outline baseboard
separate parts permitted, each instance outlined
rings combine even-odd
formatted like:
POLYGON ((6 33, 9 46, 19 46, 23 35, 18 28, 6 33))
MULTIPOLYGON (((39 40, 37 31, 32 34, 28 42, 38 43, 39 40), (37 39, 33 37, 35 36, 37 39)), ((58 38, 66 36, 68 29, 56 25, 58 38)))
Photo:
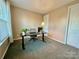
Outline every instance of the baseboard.
POLYGON ((60 43, 65 44, 65 42, 60 41, 50 37, 48 37, 48 38, 56 41, 60 43))
POLYGON ((5 50, 5 53, 4 51, 3 55, 1 59, 3 59, 10 45, 10 42, 5 50))

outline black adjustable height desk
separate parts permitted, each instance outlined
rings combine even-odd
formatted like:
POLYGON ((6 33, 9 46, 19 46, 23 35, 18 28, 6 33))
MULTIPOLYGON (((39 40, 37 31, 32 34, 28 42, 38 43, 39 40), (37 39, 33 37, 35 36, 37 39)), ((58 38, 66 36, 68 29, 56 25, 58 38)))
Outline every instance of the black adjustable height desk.
POLYGON ((40 32, 42 33, 37 32, 33 34, 27 33, 24 35, 21 34, 22 40, 22 49, 24 50, 25 49, 24 38, 26 36, 34 35, 38 35, 42 34, 42 41, 45 42, 44 37, 45 32, 40 32))

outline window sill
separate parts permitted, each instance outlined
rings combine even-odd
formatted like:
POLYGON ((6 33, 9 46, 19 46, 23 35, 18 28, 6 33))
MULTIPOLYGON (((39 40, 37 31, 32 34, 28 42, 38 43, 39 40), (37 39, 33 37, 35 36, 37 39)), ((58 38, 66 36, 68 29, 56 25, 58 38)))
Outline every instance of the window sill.
POLYGON ((8 38, 8 37, 7 35, 1 43, 0 41, 0 47, 8 38))

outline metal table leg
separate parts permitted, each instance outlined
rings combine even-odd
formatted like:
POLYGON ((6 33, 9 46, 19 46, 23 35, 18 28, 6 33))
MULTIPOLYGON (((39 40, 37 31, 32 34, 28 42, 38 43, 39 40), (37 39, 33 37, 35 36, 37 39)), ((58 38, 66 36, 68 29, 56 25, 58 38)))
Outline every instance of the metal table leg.
POLYGON ((24 42, 24 36, 22 36, 22 49, 24 50, 25 49, 24 42))
POLYGON ((45 42, 44 37, 44 33, 42 33, 42 41, 45 42))

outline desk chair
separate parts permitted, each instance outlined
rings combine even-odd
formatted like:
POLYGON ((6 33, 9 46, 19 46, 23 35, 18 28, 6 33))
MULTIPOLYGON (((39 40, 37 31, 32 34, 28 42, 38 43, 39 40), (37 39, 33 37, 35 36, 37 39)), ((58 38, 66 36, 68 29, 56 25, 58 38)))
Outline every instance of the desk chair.
POLYGON ((31 36, 30 34, 31 40, 33 40, 31 39, 36 40, 37 35, 36 32, 37 32, 35 28, 31 29, 30 28, 30 32, 31 36))

